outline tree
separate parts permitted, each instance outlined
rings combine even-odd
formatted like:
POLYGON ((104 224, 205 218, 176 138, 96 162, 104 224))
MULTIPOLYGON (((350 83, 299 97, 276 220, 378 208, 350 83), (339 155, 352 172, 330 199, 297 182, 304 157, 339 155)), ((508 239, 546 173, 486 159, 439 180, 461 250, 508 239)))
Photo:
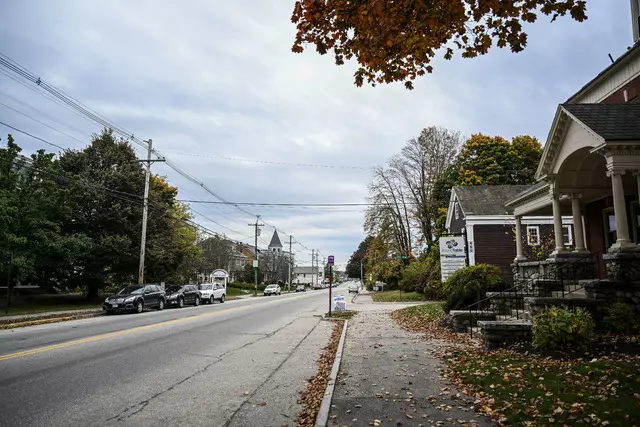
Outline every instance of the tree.
POLYGON ((441 48, 444 59, 451 59, 457 49, 464 59, 486 54, 495 43, 499 48, 509 47, 512 52, 521 52, 526 46, 528 40, 522 24, 536 22, 539 14, 550 16, 552 22, 568 13, 575 20, 582 23, 586 18, 586 0, 487 0, 483 1, 467 0, 399 0, 395 1, 369 0, 297 0, 290 20, 298 26, 292 52, 302 53, 306 44, 313 44, 321 55, 331 51, 337 65, 343 65, 345 61, 356 57, 359 67, 354 76, 356 85, 401 82, 409 89, 413 88, 412 81, 417 77, 433 71, 432 60, 441 48))
POLYGON ((458 174, 457 185, 523 185, 535 183, 535 174, 542 152, 542 148, 536 137, 524 136, 515 137, 511 142, 499 136, 492 137, 481 134, 475 134, 467 140, 458 157, 456 163, 458 174))
POLYGON ((361 261, 364 261, 368 248, 373 238, 372 236, 367 236, 359 245, 356 251, 354 251, 349 260, 346 267, 346 274, 348 278, 361 278, 361 261))

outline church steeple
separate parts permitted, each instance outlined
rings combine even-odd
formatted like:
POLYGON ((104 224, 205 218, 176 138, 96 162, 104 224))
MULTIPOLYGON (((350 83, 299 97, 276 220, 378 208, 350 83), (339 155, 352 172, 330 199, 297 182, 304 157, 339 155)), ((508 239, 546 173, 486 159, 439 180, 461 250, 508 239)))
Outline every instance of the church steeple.
POLYGON ((283 246, 278 235, 277 230, 274 230, 274 233, 268 247, 269 252, 270 251, 274 251, 279 252, 282 250, 283 246))

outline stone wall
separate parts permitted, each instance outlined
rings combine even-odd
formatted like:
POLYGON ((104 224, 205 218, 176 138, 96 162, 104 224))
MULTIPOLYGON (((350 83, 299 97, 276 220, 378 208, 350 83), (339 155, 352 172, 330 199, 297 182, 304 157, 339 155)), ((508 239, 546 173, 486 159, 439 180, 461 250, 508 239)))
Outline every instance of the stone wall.
POLYGON ((516 309, 520 310, 524 310, 524 296, 522 293, 508 292, 487 292, 486 297, 491 299, 489 300, 490 304, 489 311, 500 314, 511 314, 512 310, 516 309))
POLYGON ((514 282, 522 285, 521 290, 526 293, 535 294, 539 291, 535 287, 536 280, 541 279, 576 285, 580 280, 593 279, 596 275, 596 271, 593 256, 588 255, 576 258, 576 254, 569 254, 572 256, 565 256, 549 259, 542 261, 520 262, 512 265, 514 277, 514 282))
POLYGON ((518 342, 530 341, 532 334, 532 323, 528 321, 511 321, 507 322, 493 321, 481 321, 477 323, 481 330, 484 344, 487 349, 492 349, 506 346, 518 342))
POLYGON ((453 329, 458 332, 466 332, 469 327, 476 326, 478 321, 491 320, 496 320, 496 313, 491 311, 451 310, 449 314, 452 316, 453 329))
POLYGON ((607 313, 608 306, 601 303, 596 300, 589 298, 563 298, 541 297, 529 297, 525 299, 525 309, 533 316, 545 308, 552 306, 561 307, 567 309, 583 308, 590 312, 594 319, 597 321, 601 320, 607 313))
POLYGON ((601 306, 607 307, 617 302, 622 302, 630 305, 640 310, 640 281, 623 281, 606 279, 608 280, 593 280, 580 282, 584 285, 586 296, 596 301, 601 306))
POLYGON ((633 251, 616 252, 605 254, 603 257, 607 270, 607 278, 614 281, 640 281, 640 251, 633 251))

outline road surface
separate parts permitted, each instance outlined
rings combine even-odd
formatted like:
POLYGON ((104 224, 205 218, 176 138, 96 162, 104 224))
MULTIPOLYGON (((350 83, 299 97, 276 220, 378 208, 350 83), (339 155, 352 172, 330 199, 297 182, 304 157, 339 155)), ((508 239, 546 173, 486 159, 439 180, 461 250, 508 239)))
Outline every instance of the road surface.
MULTIPOLYGON (((296 401, 308 378, 315 374, 317 357, 329 339, 331 324, 321 320, 321 314, 328 310, 328 289, 273 297, 252 298, 181 309, 170 309, 139 314, 108 316, 4 331, 0 331, 0 426, 156 426, 160 425, 257 426, 295 425, 295 415, 300 409, 296 401)), ((344 286, 337 293, 348 294, 344 286)))

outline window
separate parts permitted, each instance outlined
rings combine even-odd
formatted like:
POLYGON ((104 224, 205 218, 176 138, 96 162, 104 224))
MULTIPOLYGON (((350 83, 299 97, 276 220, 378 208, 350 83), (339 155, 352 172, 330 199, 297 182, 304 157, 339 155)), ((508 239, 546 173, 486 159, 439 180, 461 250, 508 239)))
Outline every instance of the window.
POLYGON ((528 226, 527 229, 527 240, 529 245, 532 246, 536 246, 540 245, 540 234, 539 227, 537 226, 528 226))
POLYGON ((632 214, 633 234, 633 238, 635 243, 640 243, 640 206, 638 202, 632 202, 632 214))
POLYGON ((455 218, 457 221, 459 218, 459 205, 457 202, 454 206, 455 218))
POLYGON ((603 211, 603 217, 605 237, 605 243, 606 247, 609 247, 615 243, 617 239, 615 216, 613 208, 608 208, 603 211))
POLYGON ((573 238, 572 227, 569 225, 563 225, 563 241, 565 246, 572 246, 573 244, 573 238))

